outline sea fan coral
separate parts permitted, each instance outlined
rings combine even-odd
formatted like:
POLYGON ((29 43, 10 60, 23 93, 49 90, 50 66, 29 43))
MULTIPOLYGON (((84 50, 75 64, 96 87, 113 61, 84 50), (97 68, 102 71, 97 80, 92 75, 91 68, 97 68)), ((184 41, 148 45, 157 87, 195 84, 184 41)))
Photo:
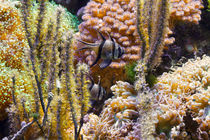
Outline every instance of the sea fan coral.
MULTIPOLYGON (((174 131, 171 133, 171 137, 177 137, 177 138, 181 137, 182 132, 186 131, 189 138, 190 137, 201 137, 202 134, 209 133, 209 114, 203 112, 209 112, 203 110, 208 110, 210 94, 210 73, 209 69, 210 65, 210 56, 203 56, 202 59, 198 58, 194 60, 190 60, 181 67, 172 70, 174 71, 169 73, 165 73, 158 78, 158 83, 154 86, 158 90, 158 94, 156 97, 159 104, 158 118, 159 122, 157 124, 157 130, 160 134, 160 132, 165 132, 167 136, 170 131, 174 131), (197 128, 195 127, 196 130, 189 130, 189 123, 186 122, 186 117, 191 118, 191 123, 197 123, 197 128), (196 131, 196 134, 193 134, 192 131, 196 131)), ((202 136, 203 137, 207 135, 202 136)))
POLYGON ((136 93, 133 87, 133 86, 126 82, 118 81, 115 85, 111 87, 112 92, 113 90, 114 97, 113 97, 105 102, 105 105, 103 110, 99 117, 95 115, 91 114, 87 116, 86 117, 86 122, 83 128, 83 134, 84 138, 89 139, 126 139, 126 138, 130 139, 134 139, 136 137, 135 136, 131 134, 134 129, 135 120, 137 119, 138 115, 136 99, 136 93))

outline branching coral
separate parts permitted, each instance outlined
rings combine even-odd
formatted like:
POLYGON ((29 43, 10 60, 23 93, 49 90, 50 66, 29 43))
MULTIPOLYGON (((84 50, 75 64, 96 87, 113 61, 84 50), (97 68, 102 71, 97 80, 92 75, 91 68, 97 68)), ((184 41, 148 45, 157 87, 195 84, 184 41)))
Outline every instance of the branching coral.
POLYGON ((166 35, 169 15, 169 2, 168 0, 156 1, 151 0, 151 1, 138 0, 137 3, 137 25, 138 33, 142 41, 142 46, 140 51, 141 53, 141 58, 138 62, 136 68, 135 66, 137 80, 135 84, 135 87, 137 91, 142 90, 147 83, 146 80, 148 74, 154 67, 158 66, 161 60, 161 57, 163 49, 164 39, 166 35), (156 15, 155 18, 152 16, 156 15))
MULTIPOLYGON (((12 94, 13 98, 13 104, 10 109, 8 109, 10 121, 14 122, 13 118, 19 120, 15 123, 11 123, 12 126, 17 128, 20 130, 11 132, 11 139, 15 139, 19 137, 23 137, 27 139, 35 139, 40 135, 46 138, 55 139, 78 139, 80 136, 80 131, 83 124, 83 118, 89 107, 89 94, 87 82, 87 73, 89 69, 86 64, 78 64, 77 76, 81 78, 76 84, 76 75, 74 63, 74 49, 72 44, 74 40, 73 37, 74 31, 72 23, 72 16, 65 11, 62 7, 51 3, 45 0, 42 0, 38 3, 28 0, 24 0, 21 5, 22 15, 22 22, 26 40, 29 46, 25 54, 26 68, 24 71, 25 77, 31 77, 25 80, 33 86, 29 88, 33 91, 25 91, 28 93, 28 97, 23 97, 22 93, 12 94)), ((13 83, 12 90, 16 90, 19 85, 17 78, 13 78, 13 83)), ((22 88, 24 84, 22 81, 21 85, 22 88)))
POLYGON ((88 116, 86 116, 86 122, 83 128, 83 134, 84 138, 89 139, 135 139, 135 135, 132 135, 133 128, 136 120, 138 116, 136 100, 136 93, 134 90, 133 86, 126 82, 118 81, 115 85, 111 87, 112 92, 113 91, 114 95, 115 96, 110 99, 108 99, 105 103, 104 109, 103 110, 99 117, 95 115, 91 114, 88 116))
POLYGON ((158 118, 159 122, 157 124, 157 130, 160 132, 165 132, 167 136, 170 131, 174 131, 171 133, 171 137, 180 137, 185 138, 182 136, 182 132, 186 131, 188 137, 204 137, 203 134, 209 133, 209 117, 208 113, 206 113, 209 107, 210 89, 209 87, 210 83, 209 79, 210 79, 209 71, 210 61, 210 57, 204 55, 202 59, 198 58, 195 60, 190 60, 181 67, 175 68, 173 72, 168 73, 164 73, 163 75, 158 78, 158 82, 155 86, 159 93, 156 97, 160 105, 160 109, 158 112, 158 118), (189 125, 190 123, 186 124, 184 117, 191 117, 191 123, 196 123, 198 127, 194 127, 195 130, 189 130, 189 125), (197 132, 194 135, 192 131, 197 132))

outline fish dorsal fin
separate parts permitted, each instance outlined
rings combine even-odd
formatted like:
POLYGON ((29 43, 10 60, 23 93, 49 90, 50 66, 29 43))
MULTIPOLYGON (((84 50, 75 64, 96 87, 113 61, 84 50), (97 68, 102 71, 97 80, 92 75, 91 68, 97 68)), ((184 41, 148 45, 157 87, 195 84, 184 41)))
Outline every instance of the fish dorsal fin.
POLYGON ((103 69, 110 65, 112 61, 111 59, 106 59, 102 61, 99 65, 101 69, 103 69))
POLYGON ((101 32, 96 30, 99 34, 102 40, 105 41, 106 41, 106 39, 102 34, 101 32))
POLYGON ((99 75, 98 77, 98 84, 100 87, 101 83, 101 79, 99 75))
POLYGON ((98 78, 98 84, 99 88, 98 95, 98 100, 100 96, 100 95, 102 91, 100 90, 102 90, 101 87, 102 89, 101 84, 101 79, 99 75, 98 78))
POLYGON ((114 44, 115 41, 114 40, 108 32, 106 31, 107 36, 108 34, 109 40, 111 40, 114 44))

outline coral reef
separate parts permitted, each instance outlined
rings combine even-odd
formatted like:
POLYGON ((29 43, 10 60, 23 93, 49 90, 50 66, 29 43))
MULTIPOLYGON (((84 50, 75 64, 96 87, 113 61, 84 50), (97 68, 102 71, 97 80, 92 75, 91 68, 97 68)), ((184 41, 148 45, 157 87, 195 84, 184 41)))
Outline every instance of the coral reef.
POLYGON ((8 110, 8 114, 11 127, 16 129, 11 129, 10 134, 7 138, 10 139, 15 139, 23 137, 25 139, 35 139, 40 136, 49 139, 72 139, 72 138, 76 139, 80 137, 80 131, 83 124, 83 118, 89 108, 89 96, 87 77, 87 72, 90 70, 86 64, 78 64, 77 73, 74 64, 74 49, 72 45, 74 41, 73 36, 75 29, 74 22, 75 18, 62 7, 48 1, 42 0, 38 3, 34 1, 29 1, 25 0, 20 3, 21 18, 22 17, 21 21, 24 37, 29 47, 24 53, 25 63, 26 68, 22 71, 23 75, 16 73, 13 70, 10 75, 4 76, 6 68, 2 72, 3 77, 0 77, 5 81, 2 86, 3 89, 8 90, 0 96, 4 101, 9 99, 13 103, 8 110), (76 84, 76 76, 80 78, 76 84), (15 77, 12 76, 16 74, 15 77))
POLYGON ((25 69, 24 68, 23 64, 24 50, 28 48, 28 46, 26 42, 24 33, 22 27, 20 15, 18 10, 15 6, 16 2, 12 2, 0 1, 0 27, 0 61, 5 63, 6 66, 9 67, 21 70, 25 69))
MULTIPOLYGON (((107 36, 106 32, 108 32, 121 46, 125 48, 125 53, 121 58, 114 61, 111 64, 108 68, 101 70, 96 66, 91 69, 94 80, 97 81, 96 73, 102 77, 102 86, 106 88, 109 91, 111 84, 107 83, 107 85, 103 79, 112 79, 113 75, 109 73, 116 70, 119 76, 113 76, 116 77, 121 77, 112 80, 114 84, 117 80, 131 80, 127 76, 124 71, 124 66, 132 63, 140 59, 141 53, 140 49, 142 48, 141 40, 138 33, 136 23, 137 25, 136 15, 137 11, 136 6, 136 1, 134 0, 121 1, 115 0, 106 0, 108 1, 100 0, 91 0, 85 7, 83 13, 85 14, 82 16, 83 22, 79 26, 80 34, 78 34, 78 38, 85 41, 94 43, 99 42, 100 38, 95 30, 101 31, 103 35, 107 36)), ((174 11, 169 11, 170 17, 170 21, 165 31, 163 46, 164 46, 164 49, 168 49, 167 45, 171 44, 175 41, 175 37, 171 37, 172 31, 176 23, 174 21, 178 19, 181 16, 174 16, 174 11)), ((188 7, 187 6, 196 8, 196 11, 190 10, 190 14, 188 16, 192 16, 194 22, 195 20, 193 13, 195 13, 195 18, 198 13, 200 18, 200 10, 203 4, 192 1, 190 1, 190 4, 187 2, 183 4, 177 4, 176 2, 170 1, 171 9, 179 8, 179 11, 187 8, 182 8, 182 6, 188 7)), ((85 50, 85 51, 78 53, 79 58, 90 65, 95 61, 96 55, 94 51, 89 50, 85 50)), ((79 42, 77 46, 79 48, 85 46, 79 42)), ((156 17, 154 12, 152 17, 156 17)), ((200 20, 198 17, 197 22, 200 20)), ((187 15, 188 13, 184 14, 187 15)))
POLYGON ((104 107, 104 108, 99 116, 93 114, 89 114, 89 115, 85 117, 86 124, 85 122, 82 132, 84 138, 87 139, 135 139, 135 135, 133 135, 132 131, 134 130, 135 122, 138 116, 137 106, 136 99, 136 93, 133 86, 126 82, 118 81, 117 81, 116 85, 112 86, 111 89, 113 92, 114 96, 106 101, 104 107))
MULTIPOLYGON (((85 8, 83 17, 81 18, 84 20, 79 26, 80 34, 80 38, 88 42, 95 42, 99 40, 99 38, 94 30, 98 30, 105 34, 106 32, 110 33, 112 37, 116 39, 117 43, 118 43, 125 48, 126 52, 122 59, 112 63, 110 66, 112 68, 119 68, 124 67, 126 63, 131 61, 135 61, 139 59, 140 41, 138 33, 137 35, 136 22, 136 4, 135 0, 122 1, 112 0, 105 1, 101 0, 94 0, 89 2, 85 8)), ((201 13, 200 9, 203 8, 201 1, 190 1, 192 0, 186 1, 175 1, 171 0, 170 3, 171 7, 170 13, 171 21, 180 19, 185 21, 186 20, 197 23, 200 19, 200 15, 201 13)), ((89 64, 93 63, 96 57, 94 53, 95 52, 87 51, 85 52, 86 62, 89 64)), ((165 41, 166 44, 170 44, 174 42, 174 37, 170 38, 166 38, 165 41)), ((168 31, 167 36, 173 33, 168 27, 168 31)), ((175 26, 170 24, 170 28, 171 27, 175 26)))
POLYGON ((165 73, 158 78, 158 82, 155 86, 155 90, 157 88, 158 94, 156 97, 159 104, 160 104, 158 114, 158 118, 159 122, 157 124, 157 131, 166 133, 166 136, 169 136, 169 131, 174 131, 171 133, 171 137, 177 137, 186 138, 183 136, 181 136, 184 131, 186 131, 186 137, 198 137, 196 138, 202 137, 202 134, 209 134, 209 117, 208 113, 206 113, 209 107, 210 89, 209 87, 210 83, 209 79, 210 79, 209 71, 210 61, 210 56, 203 56, 202 59, 198 58, 194 60, 190 60, 181 67, 174 69, 173 68, 173 72, 165 73), (190 123, 185 122, 185 117, 191 117, 191 123, 197 123, 197 127, 198 128, 194 127, 195 134, 188 129, 190 123))
POLYGON ((31 89, 31 85, 27 82, 28 78, 27 77, 23 77, 24 73, 23 71, 25 68, 23 60, 24 60, 24 52, 28 47, 28 46, 25 39, 25 35, 23 31, 19 10, 14 6, 18 3, 14 2, 4 1, 0 1, 0 54, 0 80, 1 78, 0 86, 1 90, 0 91, 0 101, 1 99, 0 110, 0 120, 5 119, 6 115, 7 117, 6 109, 12 102, 12 93, 13 91, 15 95, 18 92, 22 92, 23 95, 29 93, 27 92, 31 92, 30 87, 31 89), (16 78, 16 82, 18 86, 14 92, 12 89, 12 77, 14 76, 17 75, 16 78))
MULTIPOLYGON (((82 18, 83 18, 84 21, 79 25, 80 34, 80 38, 83 40, 90 42, 95 42, 100 39, 99 38, 94 30, 98 30, 104 34, 107 32, 122 46, 126 49, 126 53, 121 60, 117 60, 110 65, 111 68, 120 68, 126 65, 126 61, 134 61, 139 59, 139 47, 140 41, 138 35, 136 31, 135 10, 135 0, 127 1, 119 1, 119 2, 114 0, 104 1, 99 1, 95 0, 97 1, 90 1, 85 8, 84 14, 82 18)), ((90 65, 95 59, 95 55, 91 52, 86 52, 86 60, 90 65)))
MULTIPOLYGON (((80 25, 78 34, 78 22, 74 16, 61 6, 47 0, 0 0, 0 129, 6 132, 0 132, 0 139, 59 139, 73 140, 85 139, 89 140, 96 139, 102 140, 107 139, 157 140, 162 139, 201 139, 208 140, 210 133, 210 85, 210 59, 208 49, 199 52, 199 48, 208 47, 208 40, 203 36, 208 36, 209 32, 202 28, 198 30, 198 24, 201 18, 201 9, 203 5, 202 0, 92 0, 78 12, 83 12, 83 21, 80 25), (120 55, 107 67, 103 69, 96 65, 89 67, 96 59, 96 53, 83 48, 85 43, 81 45, 82 41, 93 43, 100 42, 99 31, 106 38, 113 37, 112 43, 116 41, 125 51, 125 55, 120 55), (168 64, 162 63, 161 66, 169 68, 154 72, 162 61, 162 54, 167 55, 166 62, 169 58, 173 63, 171 69, 168 64), (195 56, 194 60, 180 57, 188 55, 195 56), (175 45, 168 45, 174 42, 176 37, 177 41, 175 45), (170 56, 171 51, 178 55, 170 56), (171 36, 175 31, 174 37, 171 36)), ((56 0, 58 2, 67 4, 70 0, 56 0)), ((80 1, 71 0, 71 2, 77 5, 80 1)))

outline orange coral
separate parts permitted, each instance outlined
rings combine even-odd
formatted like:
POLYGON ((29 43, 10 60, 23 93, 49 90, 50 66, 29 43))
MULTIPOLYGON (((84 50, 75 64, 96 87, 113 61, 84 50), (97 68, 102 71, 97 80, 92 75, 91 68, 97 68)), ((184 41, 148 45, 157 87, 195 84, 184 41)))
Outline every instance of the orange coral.
MULTIPOLYGON (((95 42, 100 39, 95 30, 99 30, 101 32, 106 36, 106 32, 110 33, 113 38, 123 47, 125 48, 125 54, 122 58, 115 61, 111 63, 110 68, 120 68, 124 66, 129 62, 138 60, 140 57, 140 39, 136 27, 136 0, 106 0, 108 1, 100 0, 94 0, 89 2, 85 8, 83 17, 81 18, 85 21, 79 25, 80 35, 80 39, 89 42, 95 42)), ((200 16, 201 12, 200 10, 203 6, 200 0, 195 1, 191 0, 171 0, 171 11, 170 9, 171 20, 181 20, 188 21, 196 23, 200 20, 200 16)), ((85 58, 86 56, 85 60, 88 64, 92 64, 96 58, 96 54, 92 51, 84 51, 85 58)), ((174 42, 175 38, 167 38, 173 32, 168 28, 168 35, 166 34, 165 44, 170 44, 174 42)), ((172 23, 169 27, 173 27, 172 23)))
MULTIPOLYGON (((5 108, 7 108, 12 102, 12 76, 17 72, 13 69, 9 68, 14 68, 19 70, 20 71, 24 69, 23 63, 22 61, 24 57, 24 49, 28 47, 27 44, 24 39, 24 34, 22 30, 21 22, 18 11, 14 6, 15 3, 11 2, 6 2, 2 1, 0 5, 0 64, 1 62, 0 71, 1 71, 0 76, 0 89, 1 87, 0 94, 0 103, 1 101, 0 108, 0 121, 2 118, 3 120, 6 115, 5 108)), ((18 89, 21 89, 23 93, 26 93, 26 87, 24 86, 29 85, 24 80, 19 77, 16 82, 17 82, 17 85, 22 84, 18 89)))
MULTIPOLYGON (((125 49, 125 54, 119 59, 115 60, 111 63, 109 67, 104 70, 100 70, 96 65, 91 69, 92 73, 96 73, 102 77, 102 81, 105 76, 105 79, 113 79, 114 76, 111 74, 107 75, 107 73, 114 73, 113 70, 116 71, 119 76, 116 80, 113 80, 114 83, 118 80, 126 80, 126 76, 124 70, 124 66, 129 63, 136 61, 140 58, 140 51, 141 43, 136 27, 136 0, 92 0, 87 5, 85 8, 83 17, 82 18, 84 21, 79 25, 79 29, 80 33, 78 38, 85 41, 94 43, 96 42, 100 42, 100 38, 95 30, 101 31, 103 35, 107 37, 106 31, 125 49)), ((191 9, 189 12, 184 15, 192 16, 192 22, 196 20, 194 19, 195 15, 200 14, 199 9, 203 7, 201 3, 190 1, 183 4, 185 5, 176 5, 175 1, 170 1, 173 8, 184 9, 180 6, 185 6, 194 5, 189 3, 194 3, 195 12, 191 9)), ((91 65, 95 61, 96 57, 95 51, 88 50, 80 52, 79 57, 84 60, 87 64, 91 65)), ((172 44, 176 39, 168 36, 173 33, 171 30, 174 26, 174 22, 170 22, 167 34, 164 41, 165 45, 172 44)), ((178 19, 178 16, 174 16, 174 13, 171 9, 171 19, 178 19)), ((110 82, 109 84, 103 84, 103 88, 104 87, 109 89, 111 86, 110 82)), ((80 48, 85 45, 80 43, 76 45, 80 48)), ((96 80, 97 76, 93 78, 96 80)), ((199 19, 197 17, 197 22, 199 19)), ((167 47, 164 48, 167 49, 167 47)))
POLYGON ((199 20, 201 19, 200 14, 201 14, 201 10, 199 10, 203 8, 202 1, 200 0, 170 0, 171 4, 171 8, 172 7, 170 11, 171 15, 171 18, 174 20, 181 20, 191 22, 198 24, 199 20))
POLYGON ((21 23, 20 16, 17 9, 14 6, 13 7, 11 2, 1 2, 0 7, 0 40, 1 38, 0 45, 0 61, 4 62, 5 61, 6 66, 9 67, 18 69, 23 70, 23 65, 22 60, 24 56, 24 49, 28 47, 26 42, 25 41, 24 37, 24 32, 23 32, 21 23))
MULTIPOLYGON (((111 63, 110 67, 113 68, 121 68, 126 65, 127 62, 138 60, 140 57, 139 52, 140 54, 140 47, 139 49, 140 39, 136 29, 135 8, 135 0, 120 1, 112 0, 105 1, 93 0, 95 1, 90 1, 85 8, 84 14, 82 18, 83 18, 84 22, 83 22, 79 25, 80 33, 80 38, 88 42, 95 42, 100 39, 95 30, 98 30, 107 36, 106 32, 110 33, 110 34, 121 46, 125 48, 125 55, 123 55, 122 59, 115 60, 115 61, 111 63)), ((92 52, 90 51, 86 51, 85 54, 87 63, 90 64, 96 59, 96 55, 92 52)))

